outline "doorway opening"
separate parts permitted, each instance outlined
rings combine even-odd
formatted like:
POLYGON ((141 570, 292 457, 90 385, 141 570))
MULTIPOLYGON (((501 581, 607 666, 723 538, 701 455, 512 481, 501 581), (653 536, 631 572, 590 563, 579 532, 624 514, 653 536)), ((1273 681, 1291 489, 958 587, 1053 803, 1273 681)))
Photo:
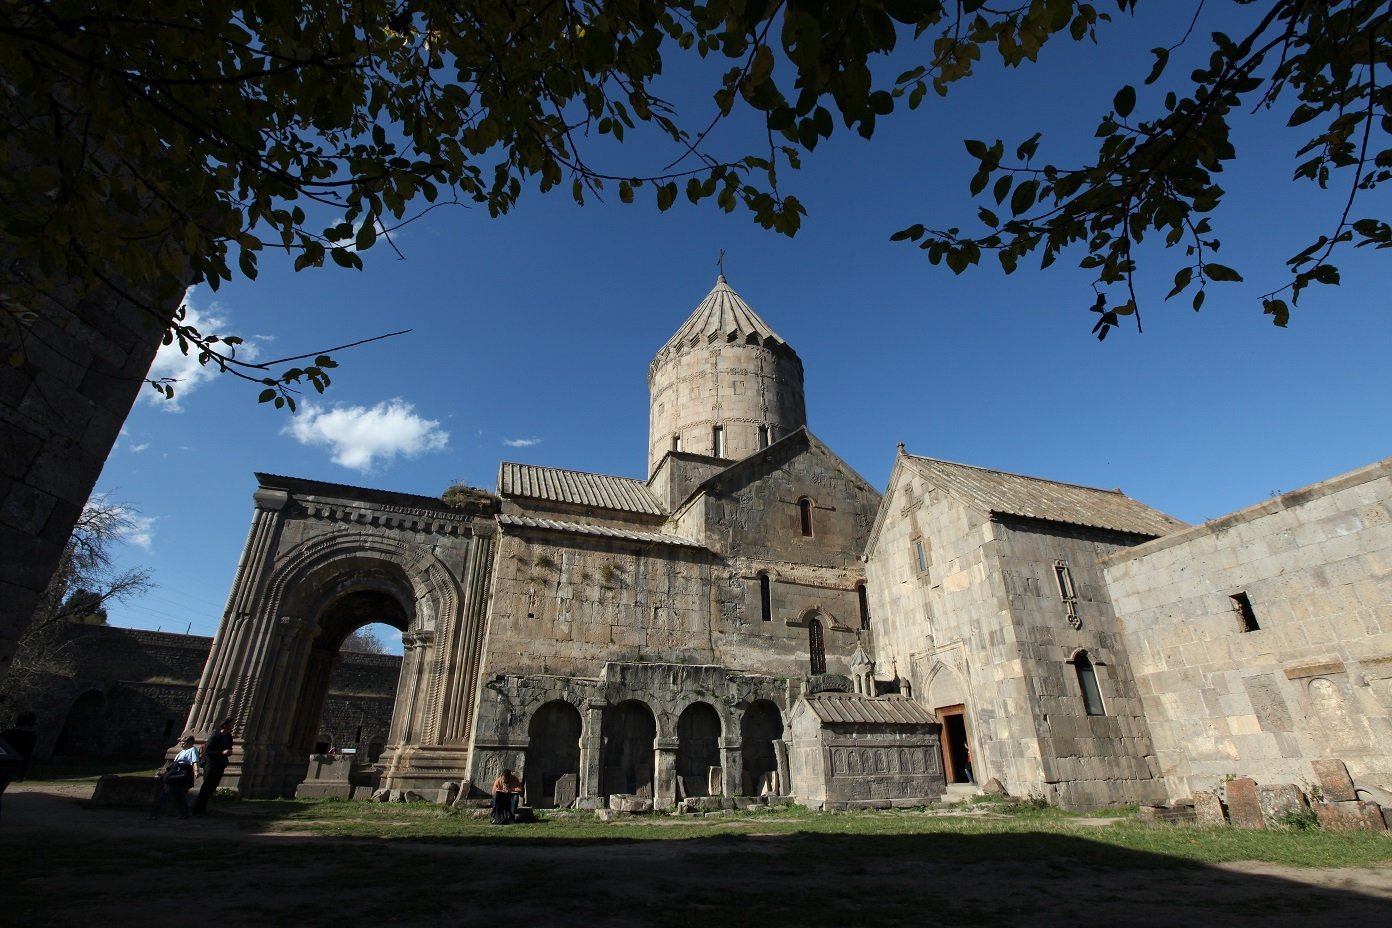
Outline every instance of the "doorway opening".
POLYGON ((941 736, 941 746, 943 757, 943 766, 948 784, 975 782, 975 774, 973 770, 965 714, 965 706, 960 704, 936 709, 936 714, 942 726, 941 736))

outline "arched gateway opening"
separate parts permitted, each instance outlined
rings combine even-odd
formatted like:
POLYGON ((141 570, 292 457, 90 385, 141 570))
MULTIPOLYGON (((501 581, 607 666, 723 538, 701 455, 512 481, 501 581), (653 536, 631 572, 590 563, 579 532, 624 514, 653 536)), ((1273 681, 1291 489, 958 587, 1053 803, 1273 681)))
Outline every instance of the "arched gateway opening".
POLYGON ((603 766, 602 795, 630 794, 651 798, 653 794, 653 764, 656 727, 654 716, 646 704, 636 700, 626 700, 605 711, 603 725, 602 762, 603 766))
MULTIPOLYGON (((376 624, 386 625, 404 633, 408 626, 408 612, 396 596, 379 589, 362 589, 343 593, 325 604, 317 620, 318 632, 311 645, 299 697, 294 707, 289 750, 291 754, 307 755, 333 747, 339 752, 352 751, 365 761, 369 759, 369 746, 389 740, 390 709, 384 715, 379 704, 382 700, 372 696, 375 681, 354 682, 342 679, 331 689, 336 669, 340 667, 345 641, 366 626, 376 624)), ((396 694, 399 699, 399 661, 396 694)))

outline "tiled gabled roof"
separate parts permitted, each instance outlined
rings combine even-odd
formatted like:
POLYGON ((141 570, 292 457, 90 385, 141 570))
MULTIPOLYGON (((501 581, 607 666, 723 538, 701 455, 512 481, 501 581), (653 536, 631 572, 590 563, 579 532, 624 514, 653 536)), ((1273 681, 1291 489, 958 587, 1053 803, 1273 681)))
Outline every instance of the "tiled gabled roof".
POLYGON ((657 544, 681 547, 704 548, 701 544, 685 537, 668 533, 635 531, 604 526, 504 514, 497 516, 498 524, 505 528, 512 526, 610 538, 647 544, 657 544))
POLYGON ((661 508, 643 480, 504 462, 500 466, 498 481, 498 495, 506 497, 527 498, 648 515, 664 515, 661 508))
POLYGON ((939 487, 980 511, 1158 537, 1186 527, 1185 523, 1130 498, 1119 490, 1105 490, 1008 473, 906 454, 907 462, 931 484, 939 487))
POLYGON ((883 696, 872 699, 853 694, 835 693, 821 693, 806 698, 807 705, 823 723, 856 723, 886 725, 918 725, 938 722, 934 715, 913 700, 902 696, 883 696))

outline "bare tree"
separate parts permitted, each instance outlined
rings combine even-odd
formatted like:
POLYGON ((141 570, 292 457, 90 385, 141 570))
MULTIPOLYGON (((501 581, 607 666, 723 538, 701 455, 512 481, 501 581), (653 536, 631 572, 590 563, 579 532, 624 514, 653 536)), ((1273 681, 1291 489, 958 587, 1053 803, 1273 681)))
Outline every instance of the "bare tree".
POLYGON ((48 675, 63 675, 69 668, 73 638, 64 633, 71 623, 105 624, 107 604, 131 598, 148 590, 153 585, 149 572, 143 569, 118 570, 113 562, 113 551, 137 526, 136 511, 126 504, 113 502, 104 494, 95 494, 83 508, 59 564, 42 597, 27 632, 20 641, 8 674, 0 685, 0 699, 15 705, 33 696, 48 675))
POLYGON ((385 654, 389 653, 386 643, 367 625, 353 632, 346 638, 341 646, 340 651, 345 653, 349 652, 375 654, 385 654))

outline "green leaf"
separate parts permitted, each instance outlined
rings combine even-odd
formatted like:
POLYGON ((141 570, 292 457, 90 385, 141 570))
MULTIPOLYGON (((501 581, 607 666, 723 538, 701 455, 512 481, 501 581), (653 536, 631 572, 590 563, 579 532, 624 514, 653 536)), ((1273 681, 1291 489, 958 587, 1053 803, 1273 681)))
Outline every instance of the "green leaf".
POLYGON ((1161 75, 1167 65, 1169 58, 1169 49, 1158 47, 1151 50, 1156 57, 1156 61, 1150 73, 1147 77, 1144 82, 1147 85, 1153 84, 1161 75))
POLYGON ((1204 272, 1209 280, 1223 282, 1239 282, 1243 280, 1242 276, 1234 269, 1217 263, 1209 262, 1204 265, 1204 272))
POLYGON ((986 160, 988 148, 985 143, 979 140, 972 139, 968 139, 963 141, 966 150, 971 156, 980 160, 986 160))
POLYGON ((1279 327, 1287 327, 1290 313, 1287 305, 1283 300, 1275 299, 1263 299, 1263 313, 1273 316, 1273 324, 1279 327))
POLYGON ((1114 95, 1113 106, 1116 114, 1123 119, 1131 113, 1136 101, 1136 90, 1130 85, 1125 85, 1114 95))

